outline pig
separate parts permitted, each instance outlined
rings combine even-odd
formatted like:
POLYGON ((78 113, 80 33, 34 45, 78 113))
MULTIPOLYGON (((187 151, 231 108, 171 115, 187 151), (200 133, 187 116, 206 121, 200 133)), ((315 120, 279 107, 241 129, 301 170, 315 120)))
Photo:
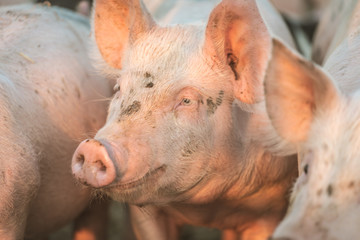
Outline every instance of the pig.
POLYGON ((156 24, 140 0, 96 0, 93 21, 95 47, 93 51, 96 66, 104 73, 117 78, 116 92, 109 107, 107 121, 93 139, 86 139, 77 147, 72 160, 72 172, 78 181, 115 200, 130 203, 131 220, 137 239, 178 239, 179 228, 185 224, 198 225, 221 229, 223 233, 223 239, 242 239, 249 240, 266 239, 284 215, 288 204, 288 191, 297 173, 296 156, 278 157, 264 148, 266 137, 275 131, 268 120, 264 104, 262 83, 271 50, 271 36, 275 35, 287 40, 289 46, 293 46, 292 39, 280 17, 268 1, 223 0, 211 13, 206 28, 202 25, 175 25, 162 27, 156 24))
MULTIPOLYGON (((291 199, 291 205, 286 216, 274 232, 272 240, 303 240, 307 239, 320 240, 337 240, 360 239, 360 232, 356 227, 360 222, 360 207, 359 203, 360 181, 358 172, 360 168, 359 153, 359 134, 360 118, 358 110, 360 106, 360 71, 359 66, 360 37, 359 24, 349 27, 348 35, 329 56, 322 67, 312 62, 305 60, 278 40, 274 40, 271 60, 268 67, 265 80, 266 104, 270 118, 279 135, 298 150, 300 175, 293 188, 291 199)), ((358 9, 354 8, 351 23, 357 23, 358 9)))
MULTIPOLYGON (((95 200, 89 211, 82 213, 93 199, 90 189, 82 187, 74 180, 69 166, 73 152, 83 137, 91 136, 102 126, 106 118, 106 103, 103 99, 112 95, 110 82, 95 72, 87 55, 87 43, 90 31, 90 26, 87 19, 69 11, 36 4, 5 6, 0 8, 0 119, 0 240, 42 239, 51 232, 76 218, 81 219, 95 210, 104 215, 104 210, 95 200)), ((86 222, 77 222, 81 230, 74 235, 74 239, 78 239, 86 233, 86 222)), ((105 235, 96 235, 98 240, 105 235)), ((93 234, 105 234, 100 231, 93 234)), ((101 222, 95 227, 101 227, 101 222)))
POLYGON ((311 59, 312 49, 312 42, 314 31, 319 21, 325 13, 327 11, 323 10, 329 7, 328 6, 332 0, 271 0, 274 5, 282 14, 286 20, 289 27, 293 35, 299 49, 303 55, 307 58, 311 59))

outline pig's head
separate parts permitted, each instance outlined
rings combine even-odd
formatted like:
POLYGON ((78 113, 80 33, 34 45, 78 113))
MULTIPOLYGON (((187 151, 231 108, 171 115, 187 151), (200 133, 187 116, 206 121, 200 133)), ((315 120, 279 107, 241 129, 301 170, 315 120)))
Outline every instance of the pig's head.
POLYGON ((234 156, 243 156, 241 133, 235 126, 238 122, 237 112, 242 111, 233 104, 236 99, 246 104, 255 103, 262 98, 262 81, 270 51, 271 42, 266 27, 259 15, 254 1, 224 1, 213 10, 206 29, 190 26, 159 27, 153 20, 139 0, 96 0, 93 25, 97 47, 108 70, 117 77, 116 93, 111 103, 106 124, 96 135, 95 139, 83 141, 73 156, 72 169, 75 177, 85 184, 98 188, 117 200, 140 204, 159 202, 166 202, 170 199, 204 198, 208 194, 216 197, 217 192, 226 189, 226 184, 238 177, 235 173, 238 162, 234 156))
POLYGON ((299 153, 299 169, 300 175, 293 189, 291 205, 285 218, 278 227, 273 236, 273 240, 280 239, 299 240, 312 239, 316 240, 325 239, 357 239, 359 235, 356 226, 359 222, 360 210, 360 151, 358 151, 360 147, 360 92, 347 96, 340 92, 335 82, 319 67, 303 59, 289 50, 279 42, 274 41, 273 56, 268 68, 265 80, 265 95, 268 112, 274 126, 278 132, 284 139, 297 145, 299 153))

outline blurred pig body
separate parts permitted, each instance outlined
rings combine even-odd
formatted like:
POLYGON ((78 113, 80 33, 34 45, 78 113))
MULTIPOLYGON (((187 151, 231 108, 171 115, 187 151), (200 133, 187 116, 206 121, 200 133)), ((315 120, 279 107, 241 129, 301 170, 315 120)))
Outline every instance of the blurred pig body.
POLYGON ((288 239, 293 240, 303 240, 307 239, 322 240, 347 240, 360 238, 360 231, 356 227, 360 222, 360 215, 359 194, 360 190, 359 179, 360 162, 359 150, 360 144, 359 131, 360 117, 359 113, 360 99, 360 70, 358 66, 360 59, 360 29, 357 23, 359 14, 359 7, 353 7, 349 14, 343 16, 348 24, 344 24, 344 32, 340 32, 341 40, 335 36, 333 41, 339 41, 334 49, 329 49, 323 68, 308 62, 278 42, 274 48, 265 83, 267 105, 270 118, 279 134, 290 143, 295 145, 299 152, 300 175, 294 186, 291 205, 287 214, 274 233, 272 240, 288 239))
POLYGON ((0 134, 0 240, 39 239, 74 219, 90 202, 90 191, 76 184, 71 174, 70 161, 79 139, 92 134, 103 124, 106 115, 105 104, 92 101, 110 95, 109 86, 105 80, 94 74, 87 56, 86 43, 89 33, 89 27, 86 19, 68 11, 36 5, 21 5, 12 7, 1 7, 0 12, 0 134))
POLYGON ((271 47, 270 35, 279 33, 292 44, 291 39, 281 19, 267 1, 235 1, 224 1, 212 11, 206 30, 203 26, 186 26, 160 27, 155 23, 139 1, 104 1, 96 1, 94 16, 94 32, 99 52, 98 59, 103 71, 117 77, 117 92, 111 103, 106 124, 96 135, 95 139, 88 139, 81 143, 74 155, 72 165, 73 172, 80 182, 99 189, 116 200, 130 202, 132 222, 138 239, 177 239, 179 227, 184 224, 202 225, 224 230, 224 239, 266 239, 283 216, 287 206, 287 192, 296 173, 296 160, 292 157, 276 157, 263 148, 263 132, 270 127, 262 101, 262 82, 271 47))

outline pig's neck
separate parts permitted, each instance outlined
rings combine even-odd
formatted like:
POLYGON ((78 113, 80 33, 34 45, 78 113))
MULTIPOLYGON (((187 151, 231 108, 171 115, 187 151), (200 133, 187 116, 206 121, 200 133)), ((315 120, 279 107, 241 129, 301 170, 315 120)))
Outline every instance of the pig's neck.
POLYGON ((168 208, 169 214, 174 215, 183 223, 208 226, 222 229, 235 228, 235 229, 242 228, 244 224, 252 221, 256 222, 261 218, 267 218, 272 219, 277 222, 283 217, 288 203, 288 191, 292 184, 296 175, 296 163, 295 159, 288 159, 272 158, 268 155, 261 159, 253 159, 258 162, 258 167, 251 169, 251 172, 245 173, 238 172, 238 176, 233 176, 234 180, 230 181, 229 176, 224 176, 220 173, 218 176, 211 179, 204 185, 200 191, 191 198, 184 201, 171 204, 168 208))
MULTIPOLYGON (((276 224, 283 216, 288 204, 288 192, 297 174, 297 162, 294 156, 285 158, 275 157, 264 149, 261 143, 250 137, 246 138, 246 127, 251 126, 251 121, 259 116, 240 111, 235 114, 237 114, 242 125, 238 130, 240 133, 237 140, 241 145, 235 147, 236 151, 228 155, 221 155, 217 161, 222 163, 220 168, 216 169, 216 175, 212 175, 205 179, 199 188, 195 188, 186 200, 172 204, 167 209, 168 212, 184 223, 209 226, 224 229, 232 228, 237 230, 244 228, 244 224, 248 224, 269 219, 269 222, 276 224)), ((240 122, 233 121, 236 124, 240 124, 240 122)))

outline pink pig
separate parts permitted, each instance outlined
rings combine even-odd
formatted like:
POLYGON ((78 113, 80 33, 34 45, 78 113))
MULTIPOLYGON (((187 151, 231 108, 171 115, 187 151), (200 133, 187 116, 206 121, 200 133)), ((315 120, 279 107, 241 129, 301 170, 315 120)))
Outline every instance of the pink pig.
MULTIPOLYGON (((71 175, 70 163, 73 152, 81 139, 94 133, 104 122, 106 115, 106 102, 98 100, 110 95, 112 90, 107 80, 96 74, 89 61, 86 44, 90 31, 88 20, 70 11, 39 5, 30 4, 0 8, 0 139, 0 240, 40 239, 78 217, 92 199, 91 191, 76 183, 71 175)), ((90 212, 99 211, 93 204, 89 211, 80 217, 87 216, 90 212)), ((82 235, 86 232, 83 224, 77 223, 78 226, 83 228, 82 235)))
POLYGON ((94 35, 97 45, 98 62, 103 71, 117 78, 117 91, 111 103, 106 124, 96 135, 94 139, 87 139, 80 144, 73 157, 72 170, 75 177, 81 182, 109 195, 115 200, 131 203, 131 217, 137 239, 177 239, 179 227, 184 224, 202 225, 223 230, 223 239, 266 239, 284 215, 288 204, 288 190, 297 174, 296 157, 276 157, 262 146, 269 135, 275 132, 267 117, 263 100, 262 83, 271 50, 271 34, 282 33, 291 45, 291 38, 279 16, 267 1, 222 1, 212 12, 206 28, 199 26, 186 26, 160 27, 153 20, 140 1, 116 0, 97 0, 93 20, 94 35))
MULTIPOLYGON (((305 59, 286 47, 282 42, 274 39, 273 55, 268 68, 265 82, 267 109, 272 122, 278 133, 287 143, 295 145, 299 155, 299 171, 300 175, 295 184, 291 196, 292 201, 286 216, 274 233, 272 240, 337 240, 360 239, 360 231, 357 227, 360 223, 360 209, 359 205, 360 181, 359 173, 360 167, 359 155, 360 139, 360 111, 360 70, 359 66, 360 58, 360 1, 343 1, 342 13, 334 23, 342 27, 329 39, 331 44, 324 53, 324 66, 319 66, 305 59)), ((336 1, 338 7, 342 1, 336 1)), ((326 22, 329 15, 324 15, 326 22)), ((316 46, 324 46, 317 42, 316 46)), ((318 41, 326 38, 317 38, 318 41)), ((324 28, 317 29, 322 32, 324 28)))

